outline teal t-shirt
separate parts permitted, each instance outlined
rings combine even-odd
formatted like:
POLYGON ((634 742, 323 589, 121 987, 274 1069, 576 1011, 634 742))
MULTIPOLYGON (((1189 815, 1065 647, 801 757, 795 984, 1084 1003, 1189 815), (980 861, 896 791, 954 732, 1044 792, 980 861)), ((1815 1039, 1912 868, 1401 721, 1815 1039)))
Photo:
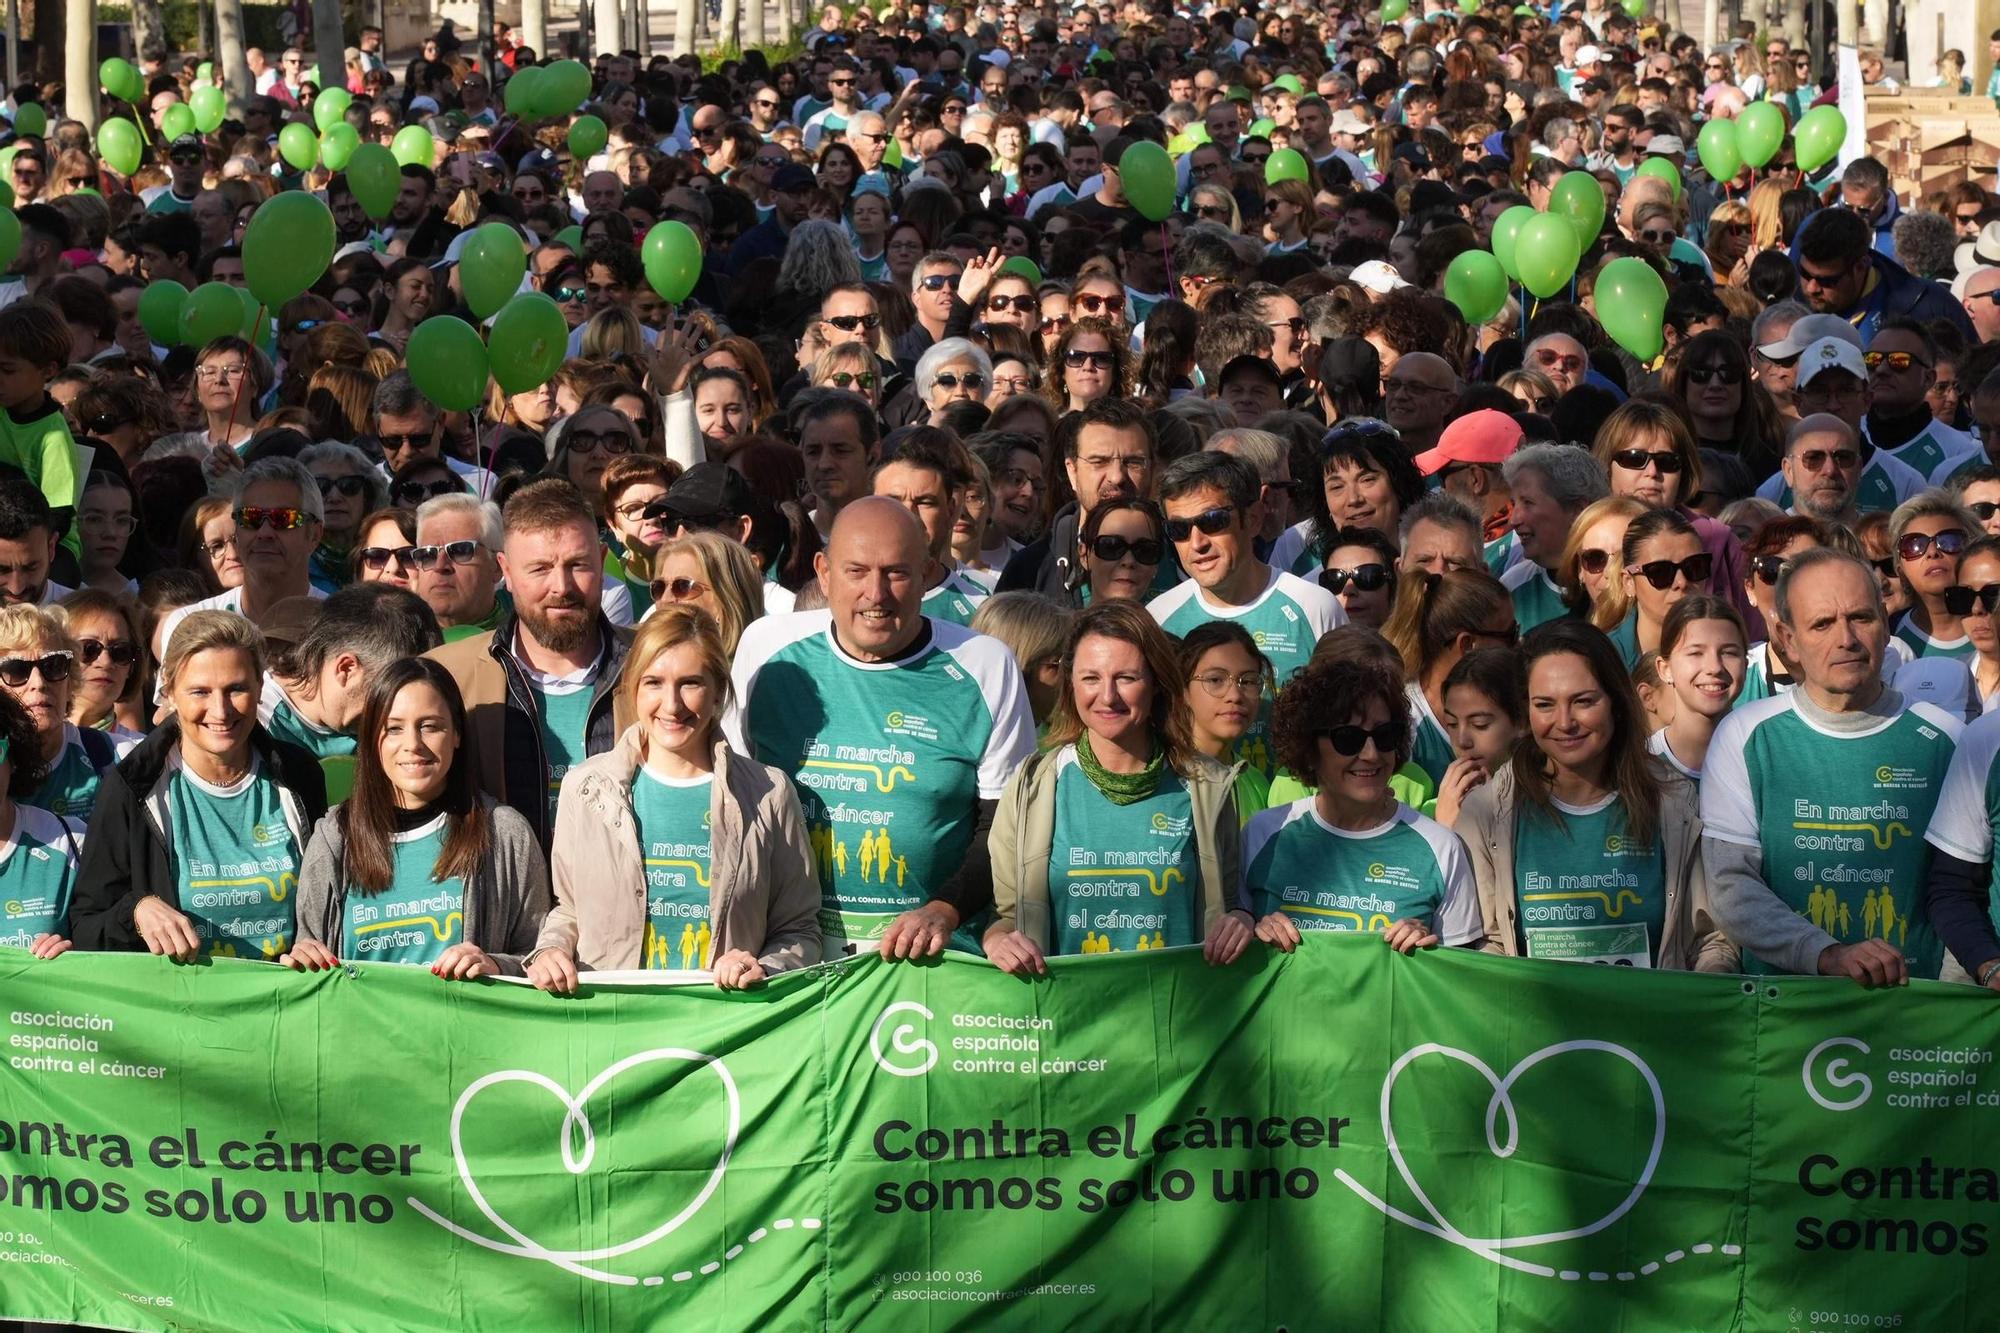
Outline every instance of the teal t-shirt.
POLYGON ((1642 654, 1637 635, 1637 610, 1635 606, 1620 623, 1607 632, 1607 636, 1618 653, 1628 673, 1635 668, 1642 654))
POLYGON ((1977 465, 1987 461, 1977 442, 1962 434, 1934 422, 1905 444, 1885 451, 1926 478, 1934 478, 1934 484, 1943 484, 1953 472, 1968 464, 1977 465), (1941 476, 1936 475, 1948 462, 1954 465, 1941 476))
POLYGON ((1942 657, 1969 661, 1977 656, 1977 652, 1968 635, 1961 634, 1957 639, 1946 640, 1934 637, 1917 626, 1913 615, 1903 617, 1893 636, 1908 648, 1912 660, 1927 657, 1942 657))
POLYGON ((1515 815, 1515 875, 1524 954, 1532 957, 1643 967, 1655 967, 1665 916, 1666 879, 1663 848, 1658 833, 1643 845, 1629 835, 1623 803, 1615 792, 1587 808, 1554 802, 1561 821, 1523 802, 1515 815))
POLYGON ((1500 579, 1510 593, 1519 630, 1524 635, 1541 624, 1568 616, 1571 612, 1562 599, 1562 591, 1539 565, 1524 559, 1505 572, 1500 579))
POLYGON ((445 842, 448 816, 442 813, 418 828, 392 835, 392 883, 380 893, 366 895, 351 885, 346 896, 340 957, 346 961, 431 965, 448 948, 464 941, 465 884, 459 876, 437 881, 434 871, 445 842))
POLYGON ((711 888, 712 845, 710 831, 713 774, 687 780, 666 779, 642 767, 632 782, 631 799, 646 876, 647 914, 641 965, 652 970, 703 970, 709 967, 712 953, 711 888))
POLYGON ((230 788, 215 787, 177 764, 168 781, 168 800, 180 909, 192 919, 205 958, 222 956, 274 960, 289 948, 294 932, 294 898, 301 846, 286 819, 277 785, 257 760, 244 778, 230 788))
POLYGON ((267 675, 259 706, 259 720, 275 738, 297 745, 321 759, 351 756, 356 752, 357 742, 353 736, 312 723, 302 715, 275 678, 267 675))
POLYGON ((1413 681, 1405 687, 1415 728, 1410 760, 1423 770, 1434 786, 1441 783, 1446 770, 1457 757, 1455 749, 1441 722, 1432 709, 1420 685, 1413 681))
POLYGON ((57 816, 74 819, 87 823, 94 811, 100 780, 99 773, 92 765, 74 724, 65 723, 64 731, 65 743, 60 757, 35 790, 26 800, 26 804, 43 809, 57 816))
POLYGON ((537 723, 547 767, 548 798, 552 810, 563 778, 572 766, 587 757, 586 736, 593 691, 589 683, 559 692, 537 687, 537 723))
POLYGON ((926 592, 922 600, 922 614, 930 618, 968 627, 982 597, 971 596, 955 578, 949 577, 944 582, 926 592))
POLYGON ((1245 881, 1259 918, 1281 911, 1302 931, 1315 930, 1384 932, 1398 920, 1413 919, 1427 923, 1446 945, 1474 944, 1484 934, 1469 857, 1455 833, 1399 801, 1386 821, 1365 831, 1338 830, 1320 816, 1313 796, 1285 806, 1275 807, 1254 818, 1244 832, 1245 881))
MULTIPOLYGON (((1705 762, 1700 793, 1704 836, 1760 849, 1764 882, 1776 896, 1842 945, 1882 938, 1903 952, 1915 977, 1937 978, 1943 948, 1929 925, 1924 903, 1929 855, 1925 837, 1963 724, 1929 703, 1913 703, 1864 732, 1833 734, 1817 729, 1801 712, 1795 690, 1731 712, 1716 730, 1705 762)), ((1745 952, 1743 971, 1762 975, 1779 969, 1745 952)))
POLYGON ((72 826, 53 814, 33 806, 16 804, 13 834, 0 846, 0 947, 27 949, 36 937, 49 933, 65 934, 83 836, 81 826, 72 826))
POLYGON ((1056 798, 1049 876, 1054 953, 1093 954, 1181 946, 1201 941, 1199 860, 1189 793, 1177 774, 1165 767, 1154 795, 1121 807, 1106 799, 1080 770, 1074 746, 1067 746, 1057 755, 1056 798))
POLYGON ((1522 560, 1518 536, 1510 530, 1483 545, 1483 559, 1489 571, 1497 578, 1522 560))

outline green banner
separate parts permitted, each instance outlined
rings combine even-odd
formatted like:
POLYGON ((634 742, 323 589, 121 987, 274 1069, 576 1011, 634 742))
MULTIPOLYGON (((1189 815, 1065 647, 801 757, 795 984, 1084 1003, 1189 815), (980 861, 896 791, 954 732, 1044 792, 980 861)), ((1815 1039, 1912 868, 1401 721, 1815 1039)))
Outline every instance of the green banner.
POLYGON ((1889 994, 1824 980, 1719 978, 1437 952, 1400 958, 1371 937, 1313 937, 1290 958, 1257 948, 1233 968, 1209 969, 1195 949, 1061 961, 1032 985, 957 956, 927 967, 857 959, 743 994, 615 981, 562 1001, 513 983, 445 984, 421 969, 373 964, 310 977, 247 961, 179 968, 149 957, 0 953, 0 1316, 144 1329, 1080 1328, 1987 1330, 2000 1303, 1995 1243, 2000 1011, 1987 991, 1922 984, 1889 994))

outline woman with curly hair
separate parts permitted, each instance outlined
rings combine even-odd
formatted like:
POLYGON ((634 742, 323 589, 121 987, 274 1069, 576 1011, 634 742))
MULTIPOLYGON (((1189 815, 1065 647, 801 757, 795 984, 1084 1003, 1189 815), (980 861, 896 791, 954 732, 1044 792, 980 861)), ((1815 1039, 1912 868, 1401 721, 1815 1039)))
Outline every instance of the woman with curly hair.
POLYGON ((1311 775, 1317 792, 1254 817, 1244 831, 1245 880, 1256 913, 1258 938, 1286 953, 1296 949, 1306 929, 1380 932, 1389 946, 1405 954, 1439 944, 1469 948, 1484 940, 1476 886, 1466 849, 1455 834, 1396 798, 1388 781, 1410 753, 1411 717, 1401 678, 1387 664, 1356 658, 1331 656, 1309 666, 1281 690, 1270 725, 1278 763, 1300 777, 1311 775), (1332 905, 1317 905, 1326 887, 1336 886, 1332 905), (1356 901, 1341 905, 1349 891, 1356 901))
POLYGON ((1343 527, 1371 528, 1394 540, 1404 509, 1424 496, 1425 482, 1394 429, 1379 419, 1363 417, 1345 419, 1327 433, 1319 444, 1320 477, 1304 479, 1308 517, 1281 534, 1272 548, 1269 564, 1304 577, 1316 577, 1336 532, 1343 527))
POLYGON ((1122 327, 1095 316, 1076 320, 1055 343, 1045 375, 1043 392, 1059 414, 1077 410, 1108 397, 1125 398, 1132 392, 1129 359, 1122 327))

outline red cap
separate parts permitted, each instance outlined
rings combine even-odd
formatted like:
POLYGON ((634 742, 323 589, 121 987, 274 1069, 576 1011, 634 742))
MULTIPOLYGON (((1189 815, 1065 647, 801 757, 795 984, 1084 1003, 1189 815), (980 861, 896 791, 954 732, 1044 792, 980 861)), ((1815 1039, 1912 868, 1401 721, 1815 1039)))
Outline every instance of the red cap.
POLYGON ((1482 409, 1456 418, 1446 426, 1435 448, 1415 456, 1415 466, 1427 477, 1454 463, 1496 465, 1513 453, 1523 440, 1524 431, 1514 418, 1498 410, 1482 409))

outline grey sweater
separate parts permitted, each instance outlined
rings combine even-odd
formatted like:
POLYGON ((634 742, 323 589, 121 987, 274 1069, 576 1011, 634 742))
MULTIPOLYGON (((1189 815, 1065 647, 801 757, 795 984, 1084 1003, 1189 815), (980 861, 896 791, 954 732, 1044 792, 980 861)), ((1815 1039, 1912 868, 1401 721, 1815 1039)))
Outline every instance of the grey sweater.
MULTIPOLYGON (((549 874, 533 829, 518 812, 482 796, 481 803, 489 815, 490 845, 481 866, 465 885, 462 938, 488 953, 506 975, 520 975, 552 902, 549 874)), ((349 881, 345 871, 345 846, 337 805, 318 821, 305 852, 296 905, 298 935, 337 950, 342 940, 349 881)))
MULTIPOLYGON (((1762 849, 1705 836, 1701 841, 1712 912, 1725 934, 1743 950, 1788 973, 1817 976, 1822 952, 1840 943, 1774 893, 1763 878, 1762 849)), ((1833 734, 1865 732, 1900 714, 1907 707, 1903 695, 1886 687, 1874 703, 1859 711, 1836 713, 1821 709, 1801 687, 1791 693, 1797 711, 1816 728, 1833 734)))

